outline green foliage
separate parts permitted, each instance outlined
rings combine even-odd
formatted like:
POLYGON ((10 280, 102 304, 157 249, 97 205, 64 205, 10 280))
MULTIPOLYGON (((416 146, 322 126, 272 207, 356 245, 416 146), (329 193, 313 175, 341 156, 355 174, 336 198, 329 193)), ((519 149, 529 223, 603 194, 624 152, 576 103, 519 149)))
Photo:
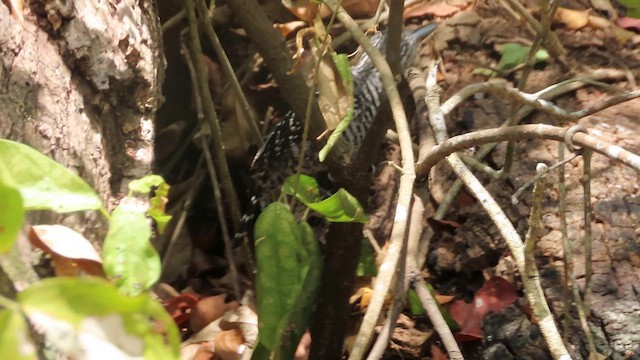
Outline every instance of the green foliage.
POLYGON ((38 359, 36 349, 30 338, 26 321, 23 315, 18 311, 13 311, 7 308, 0 310, 0 335, 0 359, 14 359, 18 360, 27 359, 38 359))
POLYGON ((374 250, 369 242, 365 239, 363 239, 362 249, 357 267, 356 274, 358 276, 373 276, 377 275, 377 267, 375 261, 376 256, 374 250))
POLYGON ((86 210, 94 210, 102 208, 102 201, 95 191, 81 178, 61 165, 30 147, 16 142, 0 139, 0 183, 18 190, 22 198, 23 205, 26 210, 51 210, 62 213, 86 210))
POLYGON ((171 216, 165 213, 165 206, 167 199, 170 186, 165 181, 160 175, 149 175, 140 179, 129 182, 129 190, 132 192, 136 192, 144 194, 149 194, 153 191, 154 195, 150 200, 150 206, 146 213, 157 223, 158 231, 161 235, 171 219, 171 216))
POLYGON ((103 266, 106 274, 115 281, 118 288, 125 293, 132 295, 137 295, 151 287, 159 278, 161 270, 161 264, 159 256, 150 243, 151 231, 147 223, 144 212, 128 204, 124 201, 115 209, 110 220, 109 230, 105 239, 103 247, 103 266))
POLYGON ((351 122, 354 112, 354 98, 353 79, 347 54, 340 54, 332 53, 332 57, 342 81, 343 87, 345 88, 347 95, 351 102, 346 115, 334 130, 328 139, 325 145, 318 154, 320 163, 324 161, 335 144, 351 122))
MULTIPOLYGON (((150 243, 151 232, 144 211, 132 206, 133 199, 125 198, 113 214, 104 247, 104 269, 118 287, 106 280, 95 278, 56 278, 43 280, 18 294, 18 304, 0 296, 1 303, 7 308, 0 311, 0 359, 36 359, 36 351, 26 324, 25 317, 43 326, 46 337, 51 341, 58 339, 62 329, 71 329, 84 334, 96 328, 110 348, 132 344, 146 358, 178 359, 179 334, 173 322, 160 304, 146 295, 130 296, 139 294, 150 287, 160 276, 160 259, 150 243)), ((13 246, 23 223, 25 210, 49 210, 62 213, 86 210, 99 210, 108 216, 100 198, 90 186, 74 173, 30 147, 12 141, 0 139, 0 251, 7 251, 13 246)), ((170 218, 163 212, 169 187, 160 176, 152 175, 131 183, 129 190, 146 194, 155 191, 148 212, 162 230, 170 218)))
POLYGON ((261 344, 272 352, 289 353, 295 349, 306 328, 317 285, 309 282, 319 281, 319 275, 309 278, 311 266, 314 274, 319 273, 320 255, 313 233, 306 223, 298 224, 288 207, 284 204, 277 202, 267 206, 257 219, 254 229, 257 272, 257 283, 256 290, 261 344), (279 349, 284 336, 288 337, 283 349, 279 349), (311 287, 307 293, 302 295, 302 287, 311 287))
POLYGON ((23 206, 21 197, 19 191, 0 182, 0 214, 3 214, 0 217, 0 252, 5 252, 11 249, 15 241, 22 226, 25 211, 23 206))
POLYGON ((97 337, 96 329, 100 329, 106 338, 104 341, 120 340, 113 343, 139 353, 130 355, 144 356, 149 359, 178 359, 179 338, 177 329, 169 316, 158 302, 145 295, 137 296, 127 296, 118 291, 112 284, 103 279, 87 277, 88 278, 54 278, 46 279, 18 294, 18 303, 26 316, 41 320, 46 319, 56 327, 69 327, 77 332, 85 334, 90 333, 97 337), (168 336, 165 340, 165 335, 157 330, 166 330, 168 336))
MULTIPOLYGON (((257 219, 254 230, 257 272, 257 280, 256 291, 260 333, 259 342, 253 354, 253 360, 270 359, 292 359, 298 344, 307 328, 316 299, 321 277, 322 257, 318 242, 312 229, 306 222, 298 223, 288 206, 277 201, 266 207, 257 219)), ((282 193, 295 197, 306 206, 324 216, 330 221, 351 221, 363 222, 367 220, 364 211, 356 199, 343 189, 325 200, 321 199, 318 183, 314 178, 304 175, 297 175, 287 178, 282 187, 282 193)))
POLYGON ((353 222, 364 223, 369 220, 358 200, 345 190, 341 188, 334 194, 326 199, 318 201, 320 199, 318 185, 314 179, 306 175, 294 175, 286 180, 282 190, 287 195, 294 196, 306 206, 322 215, 330 222, 353 222), (296 178, 298 178, 299 184, 297 188, 295 186, 296 178))
MULTIPOLYGON (((514 43, 507 43, 502 46, 501 50, 502 56, 497 66, 498 70, 508 70, 513 68, 523 63, 526 59, 528 55, 531 50, 531 47, 518 44, 514 43)), ((535 59, 536 63, 546 61, 549 56, 547 51, 543 50, 539 50, 535 55, 535 59)))
POLYGON ((626 15, 627 17, 636 18, 640 18, 640 0, 618 0, 621 4, 627 8, 627 11, 626 15))

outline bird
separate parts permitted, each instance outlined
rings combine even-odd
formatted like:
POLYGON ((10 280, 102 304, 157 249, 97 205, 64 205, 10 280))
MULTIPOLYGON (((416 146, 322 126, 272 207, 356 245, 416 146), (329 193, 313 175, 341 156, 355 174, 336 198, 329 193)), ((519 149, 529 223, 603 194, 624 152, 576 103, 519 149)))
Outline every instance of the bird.
MULTIPOLYGON (((251 173, 257 194, 252 200, 254 207, 263 208, 271 202, 275 201, 280 195, 280 189, 285 179, 296 173, 298 161, 300 155, 303 132, 303 125, 293 111, 288 111, 267 136, 261 148, 257 151, 251 166, 251 173)), ((385 99, 380 73, 367 53, 363 53, 355 64, 351 66, 354 94, 354 112, 351 122, 342 135, 343 139, 348 145, 349 152, 353 154, 358 150, 371 127, 381 105, 385 99)), ((403 30, 401 41, 401 67, 403 71, 409 68, 414 60, 420 41, 432 33, 438 24, 432 23, 413 30, 403 30)), ((305 149, 302 173, 317 177, 322 188, 326 188, 330 181, 327 177, 327 169, 318 159, 317 155, 311 149, 305 149)), ((371 43, 384 55, 386 51, 387 40, 386 31, 375 33, 370 39, 371 43)))

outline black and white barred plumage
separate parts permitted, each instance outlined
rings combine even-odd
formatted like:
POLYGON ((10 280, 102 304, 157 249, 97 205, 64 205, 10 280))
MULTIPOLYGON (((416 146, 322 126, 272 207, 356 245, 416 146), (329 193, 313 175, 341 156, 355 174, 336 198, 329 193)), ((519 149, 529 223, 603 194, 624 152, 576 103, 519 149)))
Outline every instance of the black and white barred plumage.
MULTIPOLYGON (((289 112, 284 117, 275 127, 267 137, 262 147, 255 156, 251 169, 257 190, 261 193, 258 197, 261 203, 275 201, 279 193, 280 187, 286 178, 295 174, 301 147, 303 127, 293 112, 289 112)), ((353 154, 358 150, 377 114, 379 108, 385 98, 379 72, 375 67, 368 54, 363 53, 357 63, 352 66, 354 97, 354 114, 350 124, 342 135, 344 140, 350 145, 353 154)), ((430 24, 415 30, 405 30, 402 35, 401 48, 401 69, 407 69, 411 64, 420 41, 435 30, 436 24, 430 24)), ((325 170, 314 151, 306 150, 302 173, 314 176, 319 172, 325 170)), ((370 39, 373 45, 385 55, 387 38, 385 33, 378 33, 370 39)))

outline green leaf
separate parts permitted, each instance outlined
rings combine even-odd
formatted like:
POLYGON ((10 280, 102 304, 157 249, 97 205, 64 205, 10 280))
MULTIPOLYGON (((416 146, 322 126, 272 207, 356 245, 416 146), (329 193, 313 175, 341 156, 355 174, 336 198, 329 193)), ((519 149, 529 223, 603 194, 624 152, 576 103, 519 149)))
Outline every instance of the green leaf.
MULTIPOLYGON (((80 346, 89 338, 94 341, 85 344, 92 347, 84 349, 88 354, 95 350, 95 341, 112 344, 109 350, 125 352, 128 356, 143 356, 148 359, 178 359, 179 337, 175 324, 160 304, 147 295, 127 296, 119 292, 112 284, 105 280, 91 277, 81 278, 61 278, 45 279, 18 294, 18 301, 22 306, 26 315, 40 327, 45 329, 45 335, 55 336, 57 332, 65 330, 65 334, 72 334, 80 346)), ((102 353, 98 354, 110 359, 109 354, 102 353)))
POLYGON ((325 145, 318 154, 320 162, 324 162, 329 153, 342 134, 350 124, 354 113, 354 97, 353 80, 348 57, 346 54, 340 54, 332 53, 333 60, 342 80, 343 87, 345 88, 347 95, 351 102, 346 114, 342 120, 330 135, 325 145))
POLYGON ((322 269, 322 257, 318 242, 312 229, 306 221, 299 224, 299 225, 304 256, 300 256, 300 260, 303 280, 302 286, 294 305, 289 314, 284 321, 280 321, 277 331, 278 337, 277 342, 279 346, 274 352, 273 358, 278 359, 293 359, 299 342, 306 331, 315 305, 320 284, 322 269))
MULTIPOLYGON (((501 50, 502 56, 497 66, 497 69, 502 70, 508 70, 513 68, 523 63, 526 59, 531 49, 530 47, 514 43, 508 43, 502 45, 501 50)), ((541 62, 547 60, 549 56, 545 50, 539 50, 535 55, 536 62, 541 62)))
POLYGON ((285 181, 282 187, 282 192, 290 196, 294 196, 304 204, 318 202, 322 200, 320 195, 319 186, 314 177, 302 174, 298 175, 289 176, 285 181))
POLYGON ((621 4, 627 8, 627 12, 626 15, 627 17, 636 18, 640 18, 640 1, 638 0, 618 0, 621 4))
POLYGON ((22 203, 22 199, 19 192, 15 189, 4 184, 0 183, 0 252, 5 252, 11 249, 16 240, 24 219, 24 214, 25 212, 22 203))
POLYGON ((414 289, 409 289, 407 293, 407 297, 410 311, 411 314, 415 316, 422 315, 426 313, 421 303, 417 294, 414 289))
POLYGON ((328 198, 319 202, 306 204, 308 207, 326 217, 327 220, 331 222, 353 222, 364 223, 368 221, 368 218, 365 213, 358 200, 342 188, 328 198))
POLYGON ((156 190, 156 188, 164 188, 168 191, 168 186, 162 176, 153 174, 155 175, 149 175, 142 178, 131 181, 128 186, 130 191, 135 192, 146 194, 150 193, 152 190, 156 190))
POLYGON ((51 210, 62 213, 75 211, 100 209, 102 205, 101 199, 91 187, 78 176, 58 163, 28 146, 8 140, 0 139, 0 182, 19 191, 22 197, 23 205, 26 210, 51 210))
POLYGON ((365 239, 363 239, 362 249, 356 271, 357 276, 377 276, 377 267, 375 261, 376 256, 374 250, 369 242, 365 239))
POLYGON ((150 243, 151 233, 144 212, 134 208, 125 198, 114 211, 110 220, 108 232, 103 245, 103 265, 106 273, 124 293, 135 295, 143 292, 154 284, 159 278, 161 271, 161 264, 159 256, 150 243))
POLYGON ((297 300, 303 282, 302 275, 305 265, 299 261, 300 249, 301 230, 289 208, 284 204, 277 202, 266 207, 257 219, 254 230, 257 273, 256 294, 260 333, 260 342, 267 348, 273 351, 278 343, 279 334, 278 329, 287 319, 297 300))
POLYGON ((166 226, 172 218, 172 216, 165 214, 165 206, 167 202, 168 194, 170 187, 160 175, 149 175, 140 179, 134 180, 129 183, 129 191, 147 194, 154 192, 154 196, 150 200, 150 206, 146 213, 157 223, 159 233, 162 234, 166 226))
POLYGON ((27 359, 38 359, 36 349, 30 337, 26 321, 21 313, 17 311, 12 311, 7 308, 0 310, 0 359, 14 359, 18 360, 27 359))

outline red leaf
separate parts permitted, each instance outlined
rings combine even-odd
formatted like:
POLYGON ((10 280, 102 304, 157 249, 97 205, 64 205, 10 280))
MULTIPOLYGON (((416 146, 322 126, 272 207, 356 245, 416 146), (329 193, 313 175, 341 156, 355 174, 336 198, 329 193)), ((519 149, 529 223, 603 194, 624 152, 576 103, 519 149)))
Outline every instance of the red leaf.
POLYGON ((462 300, 458 300, 451 305, 450 312, 452 317, 462 328, 460 332, 456 335, 459 341, 471 341, 481 339, 483 335, 481 328, 483 319, 488 312, 497 312, 517 301, 518 297, 515 287, 510 283, 502 278, 498 277, 493 277, 486 282, 476 293, 471 303, 466 303, 462 300))

